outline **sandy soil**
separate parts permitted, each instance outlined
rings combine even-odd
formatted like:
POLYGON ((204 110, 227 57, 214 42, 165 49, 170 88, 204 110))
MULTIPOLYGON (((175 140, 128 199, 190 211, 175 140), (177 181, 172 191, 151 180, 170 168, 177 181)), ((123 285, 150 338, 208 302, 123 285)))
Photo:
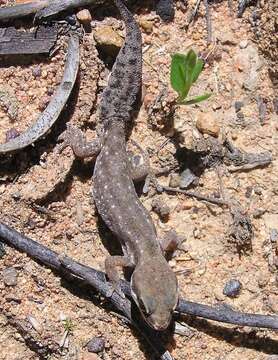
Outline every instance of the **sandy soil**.
MULTIPOLYGON (((253 9, 248 9, 241 20, 232 15, 225 1, 211 5, 214 43, 208 47, 203 4, 196 22, 185 29, 189 10, 178 4, 174 22, 162 24, 154 12, 138 10, 136 16, 142 26, 144 44, 143 103, 131 136, 150 152, 153 167, 158 168, 175 163, 176 151, 196 150, 196 143, 209 135, 203 135, 196 129, 196 122, 201 113, 220 128, 219 139, 220 145, 227 136, 241 150, 252 153, 272 152, 273 161, 269 166, 245 172, 232 172, 220 161, 201 172, 198 183, 193 190, 206 195, 221 196, 239 203, 246 215, 250 217, 253 231, 252 250, 240 255, 229 237, 232 221, 231 210, 176 194, 157 194, 153 189, 140 199, 150 211, 160 236, 172 228, 184 239, 183 250, 178 250, 170 264, 177 273, 181 297, 211 305, 226 304, 240 311, 267 314, 278 314, 277 239, 270 241, 270 235, 278 226, 278 185, 277 172, 278 118, 274 111, 275 93, 269 74, 266 60, 260 55, 259 45, 254 39, 253 25, 249 22, 253 9), (158 98, 169 86, 170 55, 176 52, 185 53, 190 47, 206 56, 208 61, 192 94, 200 94, 208 90, 214 92, 211 98, 197 106, 178 108, 171 119, 169 115, 173 95, 171 91, 158 102, 158 98), (232 278, 238 279, 243 287, 238 297, 232 299, 222 294, 225 283, 232 278), (169 220, 162 220, 152 209, 152 201, 159 197, 170 209, 169 220), (240 116, 236 113, 235 101, 243 102, 240 116), (259 114, 258 101, 263 103, 259 114)), ((67 108, 47 137, 24 151, 0 158, 0 220, 60 253, 64 253, 85 264, 104 270, 104 260, 108 252, 102 241, 108 234, 107 228, 100 236, 98 218, 91 195, 93 160, 83 161, 75 160, 69 148, 59 156, 55 153, 58 135, 65 129, 66 122, 70 121, 85 130, 89 138, 94 138, 97 104, 109 73, 95 48, 94 33, 96 28, 105 24, 124 36, 124 29, 119 20, 108 16, 104 18, 93 12, 93 32, 85 34, 81 47, 82 57, 78 83, 67 108)), ((6 253, 0 260, 0 307, 4 310, 0 316, 0 360, 39 359, 105 359, 141 360, 154 358, 148 345, 114 313, 98 295, 66 282, 56 274, 20 253, 6 246, 6 253), (105 338, 105 349, 97 355, 89 353, 86 347, 87 342, 96 335, 105 338), (42 345, 35 351, 20 335, 18 326, 24 326, 36 343, 42 345), (5 285, 3 271, 11 267, 15 269, 17 275, 14 286, 5 285), (65 330, 71 327, 64 346, 60 346, 65 330)), ((188 326, 185 336, 175 334, 164 343, 175 359, 230 360, 241 358, 247 360, 274 360, 278 354, 278 337, 276 332, 213 323, 184 317, 184 324, 188 326)), ((4 143, 7 130, 14 128, 21 132, 31 124, 45 107, 62 75, 65 52, 65 39, 60 39, 61 46, 50 60, 37 58, 29 62, 0 67, 0 89, 5 89, 15 105, 16 116, 12 119, 4 106, 0 106, 0 141, 4 143)), ((158 180, 167 185, 172 175, 167 174, 158 180)), ((182 162, 176 172, 181 172, 187 165, 182 162)))

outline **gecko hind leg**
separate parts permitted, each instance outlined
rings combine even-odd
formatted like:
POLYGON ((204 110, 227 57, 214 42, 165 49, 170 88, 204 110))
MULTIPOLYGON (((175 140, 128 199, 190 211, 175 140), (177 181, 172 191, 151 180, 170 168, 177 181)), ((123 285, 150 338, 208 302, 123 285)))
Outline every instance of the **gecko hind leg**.
POLYGON ((82 131, 74 125, 68 124, 66 130, 59 136, 58 141, 64 141, 59 145, 58 150, 59 152, 63 151, 67 147, 71 147, 76 157, 83 158, 95 156, 99 153, 101 148, 101 144, 99 138, 98 138, 88 143, 82 131))

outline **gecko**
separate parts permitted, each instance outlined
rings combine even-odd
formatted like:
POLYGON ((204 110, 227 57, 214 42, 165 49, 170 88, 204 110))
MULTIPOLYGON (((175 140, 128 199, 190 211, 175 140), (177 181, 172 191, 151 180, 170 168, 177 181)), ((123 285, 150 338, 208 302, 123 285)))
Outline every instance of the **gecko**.
POLYGON ((130 163, 126 148, 126 127, 132 119, 131 112, 141 89, 142 75, 142 43, 141 32, 135 19, 122 0, 113 0, 126 26, 125 41, 115 61, 106 87, 103 93, 99 107, 99 117, 98 121, 101 125, 96 139, 88 143, 81 130, 71 125, 60 137, 62 141, 61 150, 69 145, 77 157, 83 157, 96 155, 93 177, 93 188, 92 193, 98 212, 108 227, 120 242, 124 256, 108 256, 105 262, 106 274, 113 284, 118 284, 119 278, 116 266, 133 268, 131 279, 131 288, 132 296, 146 322, 153 328, 157 330, 165 330, 169 325, 178 301, 178 288, 177 279, 175 274, 165 259, 152 218, 140 201, 135 189, 130 163))

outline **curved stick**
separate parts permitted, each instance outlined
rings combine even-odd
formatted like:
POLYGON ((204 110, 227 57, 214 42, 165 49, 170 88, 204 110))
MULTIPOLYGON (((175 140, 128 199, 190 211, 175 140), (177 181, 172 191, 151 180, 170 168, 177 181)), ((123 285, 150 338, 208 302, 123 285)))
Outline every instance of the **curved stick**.
MULTIPOLYGON (((0 237, 4 242, 25 253, 47 266, 60 272, 64 269, 67 269, 69 273, 76 275, 92 286, 104 296, 111 294, 111 284, 106 281, 105 273, 87 266, 81 264, 66 256, 62 257, 55 252, 46 247, 23 235, 6 225, 0 222, 0 237)), ((175 311, 181 314, 191 315, 208 319, 220 322, 234 324, 242 326, 247 326, 274 329, 278 329, 278 316, 243 313, 228 309, 222 309, 181 299, 180 299, 175 311)), ((126 304, 122 307, 125 299, 120 298, 115 291, 112 296, 108 298, 115 306, 128 317, 130 316, 130 311, 129 307, 125 308, 126 304)), ((126 295, 130 297, 130 287, 127 281, 121 279, 121 289, 126 295)))
POLYGON ((6 153, 22 149, 32 144, 47 133, 58 118, 61 112, 68 100, 77 77, 79 65, 79 39, 77 35, 72 35, 69 39, 68 48, 64 71, 63 77, 59 86, 53 95, 51 100, 46 108, 32 126, 31 126, 24 132, 17 137, 11 140, 6 143, 0 144, 0 154, 6 153))

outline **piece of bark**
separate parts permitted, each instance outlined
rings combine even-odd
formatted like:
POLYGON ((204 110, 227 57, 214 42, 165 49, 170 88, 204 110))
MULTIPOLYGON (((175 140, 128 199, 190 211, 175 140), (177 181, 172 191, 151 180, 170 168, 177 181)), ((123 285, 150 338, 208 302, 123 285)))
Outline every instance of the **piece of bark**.
POLYGON ((57 38, 58 30, 57 26, 41 26, 37 29, 39 30, 23 32, 18 30, 13 27, 4 28, 0 29, 0 55, 16 55, 20 54, 24 55, 37 54, 49 54, 51 50, 54 46, 56 42, 57 38))

